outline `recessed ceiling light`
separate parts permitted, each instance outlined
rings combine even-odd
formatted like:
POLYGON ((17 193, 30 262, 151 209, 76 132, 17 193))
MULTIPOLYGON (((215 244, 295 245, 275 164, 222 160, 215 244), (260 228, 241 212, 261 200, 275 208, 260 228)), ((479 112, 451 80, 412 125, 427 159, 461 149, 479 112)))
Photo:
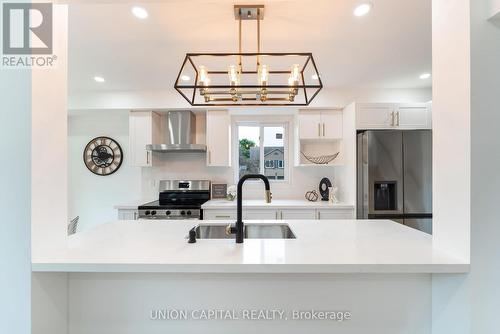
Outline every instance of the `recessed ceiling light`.
POLYGON ((185 81, 189 81, 191 78, 190 77, 186 75, 182 75, 181 78, 181 80, 185 81))
POLYGON ((131 10, 134 16, 135 16, 140 19, 145 19, 148 17, 148 13, 145 8, 137 6, 133 6, 131 10))
POLYGON ((428 79, 432 76, 431 75, 430 73, 425 73, 421 74, 419 78, 422 80, 428 79))
POLYGON ((99 83, 104 83, 105 81, 105 79, 103 77, 99 76, 94 76, 94 80, 99 83))
POLYGON ((364 16, 368 14, 371 10, 373 5, 370 3, 365 3, 357 6, 354 11, 354 15, 358 17, 364 16))
POLYGON ((310 77, 314 80, 318 80, 319 76, 316 74, 314 74, 310 77))

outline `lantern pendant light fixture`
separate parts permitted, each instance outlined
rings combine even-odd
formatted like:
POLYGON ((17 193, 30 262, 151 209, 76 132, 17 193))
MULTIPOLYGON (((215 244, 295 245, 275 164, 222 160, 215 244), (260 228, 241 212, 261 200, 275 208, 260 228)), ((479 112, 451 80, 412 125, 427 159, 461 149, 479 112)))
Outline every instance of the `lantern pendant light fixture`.
POLYGON ((297 52, 289 53, 269 53, 261 52, 260 46, 261 38, 261 22, 264 18, 264 5, 234 5, 235 18, 238 22, 239 40, 237 53, 187 53, 176 80, 174 87, 192 106, 260 106, 264 105, 275 106, 304 106, 309 105, 323 87, 312 53, 297 52), (243 21, 255 21, 257 28, 257 52, 242 52, 242 29, 243 21), (190 83, 180 79, 184 77, 192 78, 190 83))

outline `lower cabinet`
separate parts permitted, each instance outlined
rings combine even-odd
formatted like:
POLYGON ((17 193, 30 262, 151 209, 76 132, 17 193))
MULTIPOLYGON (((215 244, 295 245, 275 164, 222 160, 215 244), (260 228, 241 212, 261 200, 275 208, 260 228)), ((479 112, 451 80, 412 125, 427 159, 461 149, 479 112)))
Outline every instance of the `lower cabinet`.
POLYGON ((316 210, 314 209, 289 209, 285 210, 281 210, 279 219, 288 220, 312 220, 316 219, 316 210))
POLYGON ((278 211, 274 210, 264 209, 243 209, 243 219, 250 220, 275 220, 280 218, 278 218, 279 214, 278 211))
POLYGON ((206 220, 236 220, 236 210, 203 210, 203 219, 206 220))
POLYGON ((319 209, 321 210, 317 210, 317 219, 323 220, 348 219, 355 219, 355 210, 353 209, 343 209, 327 210, 323 209, 323 210, 319 209))
POLYGON ((118 220, 137 220, 138 218, 138 210, 136 209, 119 209, 118 212, 118 220))
MULTIPOLYGON (((355 219, 355 214, 354 209, 326 209, 322 210, 318 209, 253 209, 243 208, 243 219, 248 220, 304 220, 327 219, 355 219)), ((218 210, 204 210, 203 212, 204 220, 236 220, 236 209, 222 209, 218 210)))

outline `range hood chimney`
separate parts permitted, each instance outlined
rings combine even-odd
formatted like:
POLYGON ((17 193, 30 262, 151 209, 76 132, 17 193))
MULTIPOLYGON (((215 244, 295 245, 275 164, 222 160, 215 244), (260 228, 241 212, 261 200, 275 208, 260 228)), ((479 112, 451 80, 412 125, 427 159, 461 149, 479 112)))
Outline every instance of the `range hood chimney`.
POLYGON ((155 152, 206 152, 206 145, 200 144, 196 144, 196 118, 192 111, 186 110, 182 110, 180 111, 168 111, 166 118, 166 124, 167 128, 165 132, 166 134, 164 139, 164 143, 147 145, 145 149, 155 152))

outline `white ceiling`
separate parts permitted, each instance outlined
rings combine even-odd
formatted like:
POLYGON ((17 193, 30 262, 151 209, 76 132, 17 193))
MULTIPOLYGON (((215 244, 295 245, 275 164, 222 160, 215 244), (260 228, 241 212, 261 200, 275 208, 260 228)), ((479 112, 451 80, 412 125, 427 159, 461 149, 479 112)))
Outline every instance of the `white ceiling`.
MULTIPOLYGON (((268 52, 312 52, 326 88, 372 87, 377 88, 422 88, 431 86, 431 80, 419 80, 419 74, 431 71, 431 0, 372 0, 374 7, 370 14, 363 18, 354 17, 352 13, 359 0, 316 0, 312 1, 286 0, 258 1, 266 5, 265 19, 262 23, 262 50, 268 52)), ((89 91, 130 90, 171 90, 186 52, 237 52, 237 23, 234 18, 232 5, 238 1, 217 0, 173 0, 160 3, 142 2, 149 13, 149 19, 139 20, 132 15, 130 9, 132 4, 95 4, 69 3, 69 62, 70 94, 89 91), (98 84, 92 79, 96 75, 103 76, 107 81, 103 84, 98 84)), ((243 27, 245 51, 255 51, 255 22, 245 22, 243 27)))

